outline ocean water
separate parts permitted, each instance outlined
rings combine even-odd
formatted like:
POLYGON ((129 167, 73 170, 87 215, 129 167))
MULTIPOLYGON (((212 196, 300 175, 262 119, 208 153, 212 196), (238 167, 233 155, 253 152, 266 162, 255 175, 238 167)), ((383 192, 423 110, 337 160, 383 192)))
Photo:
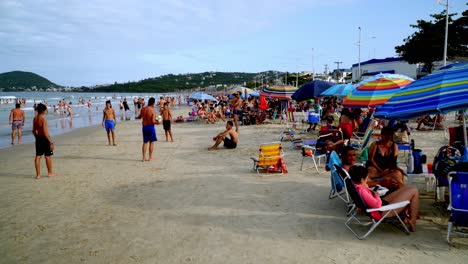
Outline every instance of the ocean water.
MULTIPOLYGON (((116 112, 117 116, 118 122, 123 122, 127 120, 134 120, 135 116, 134 112, 133 97, 144 97, 146 103, 150 97, 155 97, 157 102, 161 96, 179 96, 174 94, 140 93, 81 93, 59 92, 0 92, 0 98, 7 96, 14 96, 19 99, 26 98, 26 104, 21 107, 25 112, 26 118, 22 139, 23 144, 34 142, 34 138, 32 134, 32 121, 34 117, 33 104, 45 101, 48 103, 49 109, 47 116, 49 132, 52 137, 61 134, 66 133, 79 128, 101 124, 102 120, 102 111, 107 100, 111 100, 112 105, 116 112), (58 104, 59 100, 65 100, 67 104, 72 101, 72 119, 63 113, 54 113, 52 106, 58 104), (130 109, 127 113, 121 112, 119 108, 119 104, 123 97, 127 99, 130 109), (88 108, 87 103, 90 99, 92 103, 92 107, 88 108), (81 98, 85 100, 84 104, 78 103, 81 98)), ((0 148, 11 147, 11 126, 8 122, 10 112, 15 106, 13 102, 8 104, 4 103, 0 104, 0 148)), ((15 137, 15 144, 18 142, 15 137)))

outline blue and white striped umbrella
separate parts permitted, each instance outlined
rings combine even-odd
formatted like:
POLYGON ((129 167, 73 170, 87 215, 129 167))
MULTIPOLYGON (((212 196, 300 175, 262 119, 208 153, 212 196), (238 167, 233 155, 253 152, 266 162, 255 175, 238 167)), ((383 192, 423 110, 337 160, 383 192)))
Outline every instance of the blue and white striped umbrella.
POLYGON ((351 83, 348 83, 344 84, 337 84, 329 88, 320 94, 320 96, 335 96, 341 98, 345 97, 345 96, 355 88, 353 84, 351 83))
POLYGON ((464 65, 459 65, 452 67, 448 67, 444 70, 437 71, 418 80, 413 82, 407 86, 403 88, 382 106, 378 108, 374 115, 386 119, 396 119, 405 120, 417 117, 431 114, 446 113, 453 111, 460 110, 468 108, 468 63, 464 65))

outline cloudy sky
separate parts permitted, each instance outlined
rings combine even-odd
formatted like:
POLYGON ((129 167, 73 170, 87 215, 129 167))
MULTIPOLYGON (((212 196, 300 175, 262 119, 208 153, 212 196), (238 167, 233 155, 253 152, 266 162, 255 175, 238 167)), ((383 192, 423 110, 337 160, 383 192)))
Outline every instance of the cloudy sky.
MULTIPOLYGON (((35 72, 61 85, 79 86, 138 80, 163 74, 210 71, 233 71, 256 72, 267 70, 312 70, 315 66, 316 72, 323 72, 325 63, 331 68, 336 68, 335 61, 343 61, 342 67, 349 67, 358 60, 358 27, 362 28, 361 59, 366 60, 374 57, 381 58, 395 56, 394 47, 414 31, 409 25, 420 19, 429 19, 429 14, 440 12, 444 7, 433 0, 213 0, 0 0, 0 72, 19 70, 35 72)), ((465 0, 451 0, 451 11, 459 13, 467 8, 465 0)))

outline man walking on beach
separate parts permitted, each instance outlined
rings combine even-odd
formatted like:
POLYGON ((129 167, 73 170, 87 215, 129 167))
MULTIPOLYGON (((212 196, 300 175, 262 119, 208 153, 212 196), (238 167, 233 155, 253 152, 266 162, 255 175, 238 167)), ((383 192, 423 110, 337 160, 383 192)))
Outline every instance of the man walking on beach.
POLYGON ((117 121, 116 122, 116 117, 114 109, 112 108, 111 101, 109 100, 107 101, 106 102, 106 106, 104 110, 103 111, 103 115, 102 126, 105 127, 107 134, 108 141, 108 145, 111 146, 111 137, 110 137, 112 134, 112 145, 116 147, 115 140, 115 136, 114 132, 117 121))
POLYGON ((233 122, 231 121, 227 121, 226 126, 226 130, 214 137, 213 136, 213 141, 215 141, 214 145, 208 148, 209 151, 214 150, 220 145, 220 143, 224 141, 224 147, 228 149, 233 149, 237 147, 238 139, 238 133, 232 129, 233 127, 233 122), (227 135, 231 136, 228 139, 227 135))
POLYGON ((166 101, 162 107, 161 112, 163 119, 163 127, 165 132, 166 142, 168 141, 168 135, 170 136, 171 140, 171 142, 173 142, 173 138, 171 128, 171 124, 172 116, 169 107, 169 103, 167 102, 166 101))
POLYGON ((148 102, 148 106, 141 109, 140 114, 136 119, 142 119, 142 132, 143 136, 142 155, 142 161, 150 161, 152 160, 153 151, 154 147, 154 142, 157 141, 156 133, 154 125, 160 123, 157 119, 156 113, 154 109, 155 98, 151 97, 148 102), (149 143, 149 158, 146 160, 146 152, 148 141, 149 143))
POLYGON ((54 145, 48 131, 47 121, 44 117, 44 115, 47 110, 47 108, 44 104, 40 103, 37 107, 37 111, 38 115, 34 118, 33 123, 33 128, 32 132, 36 140, 35 144, 36 150, 35 163, 36 175, 36 179, 41 179, 40 168, 40 164, 41 156, 44 155, 45 157, 48 174, 49 177, 56 176, 52 170, 52 162, 51 155, 53 155, 54 145))
POLYGON ((9 124, 12 125, 12 139, 11 144, 14 145, 14 140, 16 132, 17 129, 18 131, 18 144, 21 144, 22 130, 23 125, 24 127, 25 121, 25 115, 24 111, 20 109, 21 104, 20 103, 16 103, 15 107, 16 108, 11 110, 9 118, 9 124))

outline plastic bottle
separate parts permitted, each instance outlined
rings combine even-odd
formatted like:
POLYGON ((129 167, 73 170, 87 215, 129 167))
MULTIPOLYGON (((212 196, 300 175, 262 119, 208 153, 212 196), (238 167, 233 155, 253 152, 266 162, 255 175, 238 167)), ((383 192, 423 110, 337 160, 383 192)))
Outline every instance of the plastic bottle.
POLYGON ((412 174, 414 170, 414 158, 412 154, 412 152, 411 150, 407 156, 406 161, 407 172, 408 174, 412 174))

